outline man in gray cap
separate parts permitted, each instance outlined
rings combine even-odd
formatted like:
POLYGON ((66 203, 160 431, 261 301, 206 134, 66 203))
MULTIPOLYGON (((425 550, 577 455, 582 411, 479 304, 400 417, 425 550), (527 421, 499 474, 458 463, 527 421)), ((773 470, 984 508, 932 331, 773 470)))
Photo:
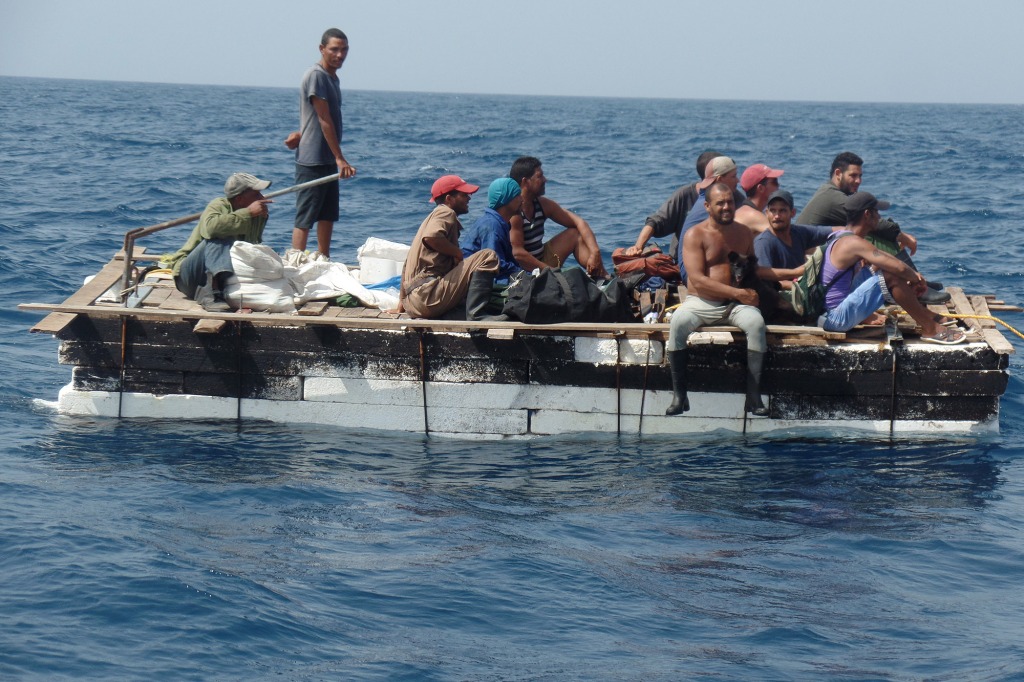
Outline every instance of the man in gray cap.
MULTIPOLYGON (((679 245, 684 224, 690 211, 699 204, 703 205, 703 197, 699 197, 699 190, 697 186, 705 177, 705 172, 709 163, 714 159, 723 155, 713 150, 706 150, 699 155, 696 161, 696 169, 698 181, 678 188, 661 206, 655 213, 647 217, 644 225, 634 245, 625 249, 625 255, 640 256, 650 238, 661 238, 671 236, 671 244, 668 252, 674 259, 679 251, 679 245)), ((734 199, 737 206, 743 203, 743 195, 738 191, 734 191, 734 199)))
POLYGON ((209 312, 226 312, 232 309, 223 298, 224 279, 233 272, 229 250, 236 240, 260 244, 269 213, 267 205, 272 202, 260 193, 271 185, 270 181, 262 180, 249 173, 235 173, 229 177, 224 186, 225 196, 212 200, 201 215, 199 222, 181 249, 164 260, 173 273, 176 287, 188 298, 198 302, 209 312))
POLYGON ((844 206, 847 217, 846 231, 832 241, 826 252, 822 267, 821 282, 826 288, 826 312, 818 322, 827 331, 846 331, 867 320, 879 321, 877 310, 887 303, 900 305, 921 327, 923 341, 946 345, 965 342, 965 334, 952 325, 952 321, 927 309, 918 299, 928 285, 923 276, 901 260, 880 250, 866 239, 878 226, 880 219, 879 210, 889 209, 889 202, 879 200, 869 193, 857 191, 846 197, 844 206), (864 261, 873 267, 863 266, 864 261))

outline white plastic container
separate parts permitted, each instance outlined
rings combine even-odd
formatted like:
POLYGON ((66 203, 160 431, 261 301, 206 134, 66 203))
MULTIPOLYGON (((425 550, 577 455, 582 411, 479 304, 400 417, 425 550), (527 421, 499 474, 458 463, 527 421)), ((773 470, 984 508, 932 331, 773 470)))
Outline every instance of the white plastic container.
POLYGON ((374 284, 401 275, 410 246, 377 238, 371 236, 357 251, 359 266, 359 282, 365 284, 374 284))

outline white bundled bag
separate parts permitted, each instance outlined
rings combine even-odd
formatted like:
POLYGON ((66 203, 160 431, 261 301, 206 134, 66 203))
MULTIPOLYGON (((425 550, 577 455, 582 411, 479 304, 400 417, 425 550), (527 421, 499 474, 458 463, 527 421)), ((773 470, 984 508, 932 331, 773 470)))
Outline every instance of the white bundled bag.
POLYGON ((285 313, 292 313, 296 312, 295 290, 291 281, 286 275, 284 264, 280 256, 267 245, 236 241, 232 246, 230 253, 235 276, 230 277, 223 293, 227 302, 234 308, 248 308, 255 311, 285 313))
POLYGON ((343 263, 315 261, 302 265, 296 270, 286 269, 291 271, 292 282, 296 295, 296 304, 300 305, 308 301, 334 298, 346 293, 355 297, 365 306, 386 310, 397 307, 398 297, 384 291, 366 289, 343 263))

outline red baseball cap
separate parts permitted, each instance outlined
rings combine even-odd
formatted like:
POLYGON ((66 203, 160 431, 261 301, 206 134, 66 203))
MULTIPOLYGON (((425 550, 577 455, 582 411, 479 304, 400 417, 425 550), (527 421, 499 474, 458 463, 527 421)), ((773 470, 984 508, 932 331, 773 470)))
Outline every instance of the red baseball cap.
POLYGON ((479 186, 468 183, 460 177, 456 175, 445 175, 436 180, 433 184, 431 190, 431 200, 435 201, 440 197, 453 191, 460 191, 469 194, 473 194, 479 190, 479 186))
POLYGON ((741 187, 747 192, 763 181, 768 178, 777 178, 783 175, 785 171, 778 169, 773 169, 764 164, 756 164, 747 168, 743 173, 740 180, 741 187))

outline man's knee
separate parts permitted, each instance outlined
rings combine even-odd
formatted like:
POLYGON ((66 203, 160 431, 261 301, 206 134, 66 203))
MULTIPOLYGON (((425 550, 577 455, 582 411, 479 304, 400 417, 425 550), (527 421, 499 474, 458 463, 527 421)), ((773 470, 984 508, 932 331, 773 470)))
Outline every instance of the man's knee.
POLYGON ((746 336, 748 349, 760 352, 764 352, 767 346, 766 341, 766 326, 763 317, 758 309, 750 306, 740 306, 733 311, 732 322, 743 331, 746 336))
POLYGON ((670 321, 670 350, 678 350, 686 347, 688 336, 696 330, 702 323, 701 319, 696 315, 677 308, 670 321))

